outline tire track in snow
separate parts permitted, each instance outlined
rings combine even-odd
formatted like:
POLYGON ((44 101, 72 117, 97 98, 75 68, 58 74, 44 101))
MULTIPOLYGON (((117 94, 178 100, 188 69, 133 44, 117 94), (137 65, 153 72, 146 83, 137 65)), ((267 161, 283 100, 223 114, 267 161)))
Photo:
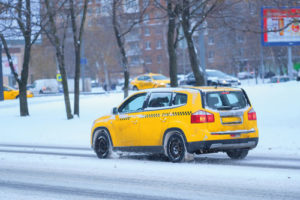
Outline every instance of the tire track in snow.
POLYGON ((85 197, 104 198, 112 199, 133 200, 156 200, 160 199, 171 200, 183 200, 183 198, 172 198, 168 197, 144 195, 141 194, 125 193, 109 191, 102 190, 86 189, 75 187, 58 186, 52 185, 41 184, 29 183, 25 183, 17 181, 6 181, 0 180, 0 187, 10 188, 16 190, 25 190, 49 193, 60 194, 64 194, 70 196, 81 196, 87 198, 85 197))
MULTIPOLYGON (((195 157, 195 159, 188 163, 197 164, 206 164, 234 166, 266 168, 285 169, 300 170, 300 159, 296 158, 271 157, 261 156, 248 156, 246 160, 232 160, 227 158, 215 157, 195 157), (268 163, 264 161, 282 161, 280 162, 268 163), (285 161, 290 162, 285 164, 285 161)), ((31 154, 41 155, 58 156, 68 156, 75 157, 92 158, 96 158, 95 153, 90 148, 78 147, 49 146, 33 145, 27 145, 5 144, 0 144, 0 152, 5 153, 31 154)), ((132 155, 128 155, 119 157, 122 159, 149 160, 152 161, 164 161, 159 158, 151 158, 147 155, 132 155)))

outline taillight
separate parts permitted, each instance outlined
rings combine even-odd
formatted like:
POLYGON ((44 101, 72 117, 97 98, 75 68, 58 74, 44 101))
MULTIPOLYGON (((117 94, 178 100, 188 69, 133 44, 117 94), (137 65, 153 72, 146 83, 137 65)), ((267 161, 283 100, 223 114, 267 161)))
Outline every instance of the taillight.
POLYGON ((248 113, 248 120, 257 120, 256 113, 254 109, 252 108, 248 113))
POLYGON ((207 123, 216 121, 214 119, 214 115, 211 113, 204 111, 200 110, 196 112, 191 115, 191 123, 207 123))

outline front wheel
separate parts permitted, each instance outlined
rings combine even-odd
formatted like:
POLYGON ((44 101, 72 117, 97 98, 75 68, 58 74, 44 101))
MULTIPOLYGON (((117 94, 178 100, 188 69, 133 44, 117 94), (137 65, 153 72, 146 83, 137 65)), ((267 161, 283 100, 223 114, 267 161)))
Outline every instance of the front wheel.
POLYGON ((235 150, 231 150, 226 152, 228 156, 232 159, 238 160, 239 159, 244 159, 247 155, 249 150, 247 149, 237 149, 235 150))
POLYGON ((134 91, 138 91, 138 89, 135 85, 133 88, 134 91))
POLYGON ((112 147, 108 131, 104 129, 101 129, 101 130, 95 133, 94 140, 94 150, 97 155, 97 157, 103 159, 101 158, 106 158, 110 156, 112 152, 112 147))
POLYGON ((186 150, 183 138, 182 137, 182 136, 177 133, 175 133, 170 136, 167 142, 166 150, 166 154, 171 162, 180 162, 184 160, 186 152, 186 150))

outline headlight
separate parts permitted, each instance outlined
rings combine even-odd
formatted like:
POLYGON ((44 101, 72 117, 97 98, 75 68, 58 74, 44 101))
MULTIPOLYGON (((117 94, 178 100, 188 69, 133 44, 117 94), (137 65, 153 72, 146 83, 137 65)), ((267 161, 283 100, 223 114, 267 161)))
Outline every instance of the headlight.
POLYGON ((221 83, 223 84, 227 84, 227 81, 226 80, 222 80, 221 83))

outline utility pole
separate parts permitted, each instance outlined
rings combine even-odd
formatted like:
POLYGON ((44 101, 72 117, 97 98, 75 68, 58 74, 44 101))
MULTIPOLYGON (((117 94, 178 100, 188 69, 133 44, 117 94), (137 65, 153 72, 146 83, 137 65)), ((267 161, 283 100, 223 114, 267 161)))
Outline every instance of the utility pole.
POLYGON ((3 78, 2 63, 2 43, 0 43, 0 101, 3 101, 4 100, 3 87, 3 78))
POLYGON ((286 47, 288 48, 288 75, 291 80, 293 79, 293 69, 292 54, 292 47, 290 46, 286 47))
POLYGON ((87 61, 86 62, 85 53, 84 38, 82 38, 81 45, 81 57, 80 55, 81 61, 80 59, 81 65, 81 71, 82 87, 82 91, 84 92, 86 91, 85 84, 85 65, 87 61))
POLYGON ((207 85, 206 67, 205 52, 205 45, 204 36, 205 28, 202 24, 201 26, 201 29, 199 37, 200 51, 200 64, 203 71, 202 71, 203 73, 205 85, 207 85))

